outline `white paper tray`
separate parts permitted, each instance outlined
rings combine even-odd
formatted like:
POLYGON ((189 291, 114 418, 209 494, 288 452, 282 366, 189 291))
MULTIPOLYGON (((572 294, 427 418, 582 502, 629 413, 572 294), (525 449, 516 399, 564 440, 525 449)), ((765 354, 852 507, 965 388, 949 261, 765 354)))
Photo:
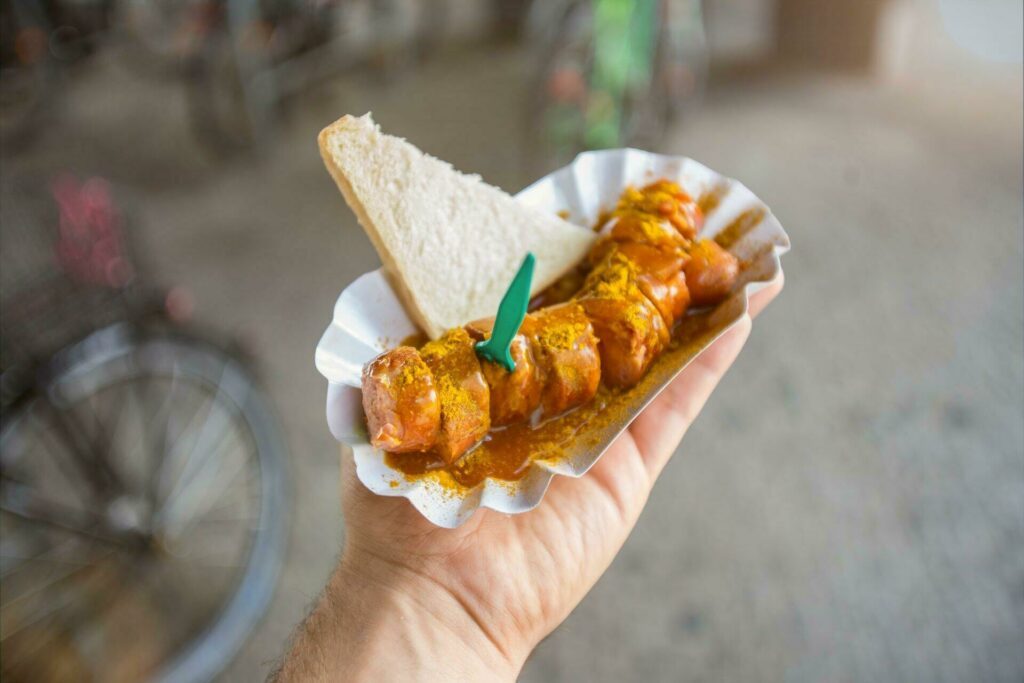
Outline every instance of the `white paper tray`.
MULTIPOLYGON (((383 453, 369 445, 361 403, 361 370, 366 361, 418 331, 379 269, 363 275, 342 291, 334 307, 334 316, 315 350, 315 366, 329 381, 327 396, 327 422, 334 437, 352 448, 360 481, 376 494, 405 497, 433 524, 451 528, 465 522, 480 506, 511 514, 525 512, 539 504, 554 474, 581 477, 600 457, 626 423, 601 433, 600 445, 554 463, 534 462, 523 478, 513 483, 488 479, 473 489, 453 490, 428 477, 410 479, 387 465, 383 453)), ((691 359, 745 314, 749 295, 781 276, 780 256, 789 249, 789 238, 766 205, 740 183, 729 179, 688 158, 655 154, 629 148, 582 153, 573 163, 541 179, 519 193, 516 199, 553 213, 566 210, 569 221, 590 228, 602 210, 613 206, 626 186, 639 186, 660 178, 676 180, 694 198, 713 192, 719 201, 707 215, 701 236, 715 236, 742 215, 761 217, 729 250, 746 262, 739 290, 710 315, 714 324, 690 353, 675 358, 672 366, 644 379, 629 395, 630 407, 639 412, 691 359)))

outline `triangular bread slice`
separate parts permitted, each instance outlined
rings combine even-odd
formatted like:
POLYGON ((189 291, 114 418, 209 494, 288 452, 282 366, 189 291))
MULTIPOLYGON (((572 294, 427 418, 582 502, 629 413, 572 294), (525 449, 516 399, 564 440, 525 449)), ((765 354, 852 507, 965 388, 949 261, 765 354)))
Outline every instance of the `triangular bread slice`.
POLYGON ((536 255, 533 293, 549 285, 581 260, 595 237, 591 231, 520 203, 501 190, 483 182, 478 176, 459 173, 449 164, 428 155, 401 138, 383 134, 368 113, 361 117, 345 116, 323 130, 317 139, 326 166, 378 252, 389 278, 413 319, 432 339, 440 336, 443 331, 495 313, 501 298, 528 250, 536 255))

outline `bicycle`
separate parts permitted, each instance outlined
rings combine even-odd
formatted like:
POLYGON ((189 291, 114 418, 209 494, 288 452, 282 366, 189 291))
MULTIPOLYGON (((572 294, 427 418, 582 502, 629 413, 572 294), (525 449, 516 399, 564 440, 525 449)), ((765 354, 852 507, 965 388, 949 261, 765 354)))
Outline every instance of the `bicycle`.
POLYGON ((570 162, 579 152, 591 149, 632 146, 656 148, 662 145, 670 125, 698 100, 706 77, 708 57, 700 0, 570 0, 558 3, 534 1, 527 21, 534 41, 542 45, 542 58, 528 104, 526 120, 528 129, 527 163, 532 173, 546 172, 570 162))
POLYGON ((30 193, 4 185, 4 253, 13 267, 4 269, 0 356, 0 636, 2 680, 135 680, 195 682, 210 680, 231 660, 267 607, 283 562, 288 504, 285 444, 271 407, 242 351, 196 331, 189 321, 189 301, 182 289, 160 290, 145 285, 129 248, 123 218, 106 183, 96 178, 81 184, 67 177, 54 183, 51 202, 24 203, 30 193), (45 217, 57 213, 55 232, 45 217))

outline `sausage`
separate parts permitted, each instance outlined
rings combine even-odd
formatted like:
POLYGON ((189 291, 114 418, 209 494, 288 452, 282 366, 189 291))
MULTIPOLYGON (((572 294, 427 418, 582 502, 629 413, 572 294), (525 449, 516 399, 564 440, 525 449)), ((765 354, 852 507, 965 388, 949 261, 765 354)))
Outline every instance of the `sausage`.
POLYGON ((687 239, 693 240, 702 228, 704 219, 703 213, 696 201, 685 192, 677 183, 666 180, 659 180, 644 188, 645 194, 648 198, 648 203, 656 206, 657 213, 667 220, 687 239))
POLYGON ((621 253, 613 252, 592 271, 577 298, 591 322, 599 340, 602 372, 605 383, 612 387, 628 387, 638 381, 654 359, 665 347, 669 340, 669 331, 661 314, 643 293, 637 282, 638 271, 635 265, 621 253))
POLYGON ((473 346, 473 341, 465 329, 457 328, 448 331, 441 337, 424 345, 420 350, 421 357, 434 375, 441 408, 440 428, 435 444, 435 451, 448 463, 452 463, 487 434, 490 427, 490 393, 473 346))
POLYGON ((671 302, 672 317, 673 323, 683 316, 691 302, 691 297, 687 283, 685 269, 681 269, 673 277, 668 280, 667 285, 669 289, 669 299, 671 302))
POLYGON ((589 262, 596 266, 608 257, 611 252, 618 251, 635 263, 638 271, 637 283, 641 290, 661 313, 666 325, 670 328, 685 311, 691 301, 683 270, 689 258, 688 250, 689 244, 671 225, 647 214, 630 214, 615 218, 606 226, 604 235, 592 249, 588 257, 589 262))
POLYGON ((592 265, 598 264, 611 248, 624 243, 634 243, 648 245, 686 259, 687 240, 668 223, 650 215, 640 214, 628 214, 617 217, 607 224, 602 233, 602 237, 592 250, 589 259, 592 265))
POLYGON ((677 183, 666 180, 658 180, 641 189, 629 188, 623 194, 612 216, 628 215, 637 213, 658 216, 667 221, 686 239, 694 239, 702 227, 704 218, 699 206, 677 183))
POLYGON ((663 320, 655 308, 642 296, 626 298, 588 298, 580 301, 592 323, 596 335, 600 341, 599 348, 604 381, 610 387, 630 387, 639 380, 656 356, 665 347, 667 335, 663 320))
POLYGON ((685 310, 690 302, 683 269, 687 259, 683 254, 662 250, 648 244, 629 242, 619 244, 617 248, 618 252, 636 266, 636 282, 641 291, 660 313, 667 327, 670 328, 685 310))
POLYGON ((415 349, 408 346, 401 346, 380 355, 364 367, 362 379, 362 399, 372 446, 393 452, 407 452, 428 450, 435 443, 440 429, 440 402, 431 371, 415 349))
POLYGON ((594 328, 582 307, 576 303, 571 302, 545 308, 527 316, 520 331, 529 337, 534 349, 534 354, 543 378, 543 385, 539 417, 543 419, 555 416, 589 401, 596 394, 602 374, 601 360, 594 328))
MULTIPOLYGON (((510 346, 510 352, 516 368, 510 373, 502 366, 487 360, 480 360, 482 372, 490 391, 490 423, 495 426, 507 425, 527 419, 540 404, 543 382, 537 362, 534 356, 533 345, 525 335, 521 333, 515 336, 510 346)), ((493 328, 494 318, 488 318, 468 324, 465 329, 476 342, 488 338, 493 328)))
POLYGON ((711 240, 703 239, 694 244, 690 252, 690 259, 685 267, 686 281, 694 305, 710 305, 718 303, 730 293, 735 285, 739 270, 739 265, 736 257, 711 240))

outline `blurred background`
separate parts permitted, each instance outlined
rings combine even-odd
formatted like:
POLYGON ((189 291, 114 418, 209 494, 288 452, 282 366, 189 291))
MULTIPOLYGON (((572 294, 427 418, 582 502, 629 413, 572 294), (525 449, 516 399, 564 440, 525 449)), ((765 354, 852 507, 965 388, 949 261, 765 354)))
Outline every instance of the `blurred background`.
POLYGON ((585 149, 631 145, 689 156, 742 181, 770 205, 792 237, 785 292, 756 323, 751 341, 664 474, 626 548, 578 610, 532 655, 521 680, 1024 681, 1024 249, 1022 245, 1022 6, 1015 0, 2 0, 0 207, 3 399, 0 493, 0 663, 3 681, 263 680, 327 578, 343 539, 337 492, 338 449, 324 423, 325 382, 313 369, 312 354, 340 289, 379 260, 321 164, 314 135, 341 114, 371 111, 385 130, 513 192, 585 149))

